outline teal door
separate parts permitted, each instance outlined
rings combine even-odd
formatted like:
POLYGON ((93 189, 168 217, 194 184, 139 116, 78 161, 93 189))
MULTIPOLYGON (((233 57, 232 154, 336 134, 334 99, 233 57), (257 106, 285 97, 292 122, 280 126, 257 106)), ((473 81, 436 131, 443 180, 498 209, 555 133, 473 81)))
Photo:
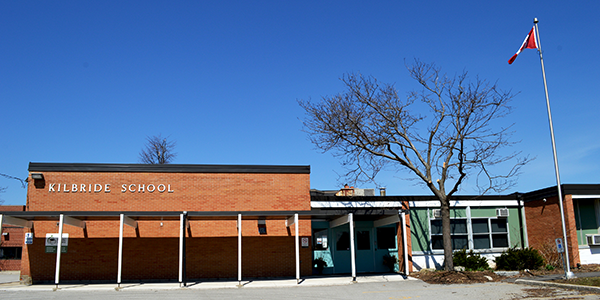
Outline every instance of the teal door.
MULTIPOLYGON (((383 264, 383 257, 387 255, 394 256, 398 259, 398 246, 397 231, 397 227, 395 224, 386 226, 374 228, 373 230, 375 237, 374 248, 375 246, 374 254, 375 272, 390 272, 389 268, 383 264)), ((398 271, 398 266, 396 266, 394 270, 398 271)))
MULTIPOLYGON (((356 271, 359 273, 373 272, 377 271, 375 267, 374 246, 373 229, 371 224, 363 224, 357 222, 354 232, 355 252, 356 257, 355 261, 356 267, 356 271)), ((334 268, 333 272, 337 274, 346 273, 351 273, 350 233, 348 224, 346 224, 338 227, 332 228, 332 235, 334 239, 333 252, 334 268)))
POLYGON ((356 260, 356 271, 360 273, 372 272, 376 271, 374 268, 373 243, 372 231, 372 227, 355 227, 355 238, 356 260))
POLYGON ((336 274, 351 273, 350 246, 349 224, 344 225, 332 228, 333 248, 332 254, 334 263, 334 267, 333 272, 336 274))

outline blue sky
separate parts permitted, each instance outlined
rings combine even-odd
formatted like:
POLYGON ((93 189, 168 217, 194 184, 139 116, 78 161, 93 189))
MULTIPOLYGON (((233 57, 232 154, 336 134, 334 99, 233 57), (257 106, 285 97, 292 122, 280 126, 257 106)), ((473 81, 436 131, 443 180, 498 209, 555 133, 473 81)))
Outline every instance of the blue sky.
MULTIPOLYGON (((360 72, 394 84, 402 94, 418 87, 409 78, 403 63, 414 58, 435 63, 450 75, 467 69, 469 74, 495 82, 502 88, 519 93, 513 103, 515 111, 506 121, 516 123, 514 139, 523 141, 515 149, 538 158, 524 169, 517 186, 506 192, 526 192, 556 184, 539 57, 535 50, 524 50, 513 65, 507 64, 538 17, 552 109, 562 183, 600 183, 600 133, 598 129, 599 97, 595 89, 600 79, 598 45, 600 1, 297 1, 1 1, 0 11, 0 173, 26 178, 28 162, 136 163, 147 136, 161 134, 177 141, 177 164, 236 164, 311 165, 311 188, 336 189, 341 185, 337 175, 343 172, 337 158, 317 151, 301 130, 303 113, 296 99, 317 99, 344 91, 339 78, 346 72, 360 72)), ((377 179, 392 194, 430 194, 427 190, 410 180, 407 173, 385 173, 377 179)), ((0 186, 8 188, 0 197, 7 204, 25 204, 26 192, 16 180, 0 177, 0 186)), ((470 182, 461 192, 465 194, 475 193, 470 182)))

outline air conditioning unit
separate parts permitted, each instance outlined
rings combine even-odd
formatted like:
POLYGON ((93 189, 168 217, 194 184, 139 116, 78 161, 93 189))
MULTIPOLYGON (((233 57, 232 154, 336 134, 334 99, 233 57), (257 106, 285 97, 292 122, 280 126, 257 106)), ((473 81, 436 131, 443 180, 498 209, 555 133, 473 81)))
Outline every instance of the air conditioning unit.
POLYGON ((500 208, 496 209, 496 216, 499 217, 508 217, 509 215, 509 210, 506 208, 500 208))
POLYGON ((587 242, 589 246, 600 246, 600 234, 596 234, 594 235, 586 235, 587 239, 587 242))
POLYGON ((441 209, 433 209, 433 217, 436 218, 441 218, 441 209))

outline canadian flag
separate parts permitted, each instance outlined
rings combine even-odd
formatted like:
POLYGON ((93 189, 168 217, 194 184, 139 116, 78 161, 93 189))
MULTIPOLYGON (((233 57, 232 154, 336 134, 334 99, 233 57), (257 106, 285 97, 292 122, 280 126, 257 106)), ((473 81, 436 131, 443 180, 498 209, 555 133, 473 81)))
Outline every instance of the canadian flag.
POLYGON ((538 49, 537 41, 535 33, 535 25, 530 31, 523 42, 523 43, 519 49, 508 61, 509 64, 512 64, 523 49, 538 49))

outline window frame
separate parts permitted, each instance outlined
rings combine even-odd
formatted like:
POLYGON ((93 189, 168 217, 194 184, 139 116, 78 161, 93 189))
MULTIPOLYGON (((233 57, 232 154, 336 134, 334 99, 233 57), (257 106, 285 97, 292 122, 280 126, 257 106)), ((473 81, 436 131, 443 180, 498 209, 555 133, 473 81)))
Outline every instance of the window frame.
MULTIPOLYGON (((451 237, 459 236, 463 238, 467 236, 466 250, 472 250, 475 252, 490 252, 503 251, 510 248, 511 243, 510 240, 510 232, 508 218, 499 217, 495 216, 491 217, 471 217, 470 208, 467 208, 467 215, 464 217, 460 217, 450 218, 451 222, 454 220, 465 220, 467 233, 451 233, 451 237), (489 243, 489 248, 475 248, 475 242, 474 238, 479 236, 486 236, 489 243), (478 223, 476 220, 486 220, 487 232, 474 232, 473 227, 473 222, 478 223), (500 222, 504 219, 505 228, 505 232, 493 231, 493 222, 500 222), (501 234, 503 241, 506 241, 506 246, 494 247, 494 237, 498 238, 501 234)), ((434 239, 438 239, 443 236, 442 232, 437 233, 433 230, 434 222, 441 222, 441 218, 436 218, 429 216, 429 247, 430 251, 437 252, 443 251, 443 248, 433 248, 438 243, 434 243, 434 239)), ((453 251, 462 250, 458 248, 454 248, 454 241, 453 243, 453 251)))
POLYGON ((2 255, 0 258, 0 260, 21 260, 22 258, 22 247, 0 247, 1 252, 0 253, 2 255), (7 248, 8 249, 9 249, 15 251, 13 252, 11 251, 10 255, 14 253, 14 257, 5 257, 4 254, 7 248))

